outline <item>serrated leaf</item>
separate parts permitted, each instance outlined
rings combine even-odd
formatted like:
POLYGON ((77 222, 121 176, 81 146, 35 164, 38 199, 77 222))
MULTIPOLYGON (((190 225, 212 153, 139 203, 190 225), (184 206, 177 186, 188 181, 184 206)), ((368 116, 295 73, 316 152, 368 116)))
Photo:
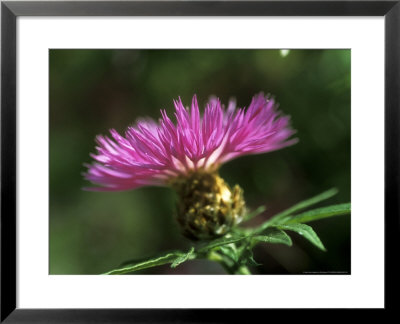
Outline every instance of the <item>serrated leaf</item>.
POLYGON ((276 244, 284 244, 290 246, 292 245, 292 241, 291 239, 283 230, 275 228, 269 228, 264 232, 261 235, 257 235, 252 238, 252 240, 259 242, 271 243, 276 244))
POLYGON ((318 236, 310 226, 305 224, 281 224, 276 226, 278 229, 294 231, 295 232, 302 236, 320 249, 324 251, 326 251, 325 247, 324 246, 318 236))
POLYGON ((243 221, 244 222, 248 221, 264 212, 266 209, 266 207, 265 206, 261 206, 259 207, 253 211, 244 216, 243 221))
POLYGON ((289 217, 283 222, 286 224, 299 223, 303 223, 325 218, 330 217, 349 214, 351 211, 351 203, 343 203, 345 204, 331 205, 333 206, 324 207, 305 212, 294 216, 289 217))
POLYGON ((320 194, 309 199, 303 201, 277 214, 257 228, 255 231, 258 232, 262 231, 274 224, 279 224, 281 220, 292 214, 324 200, 328 199, 337 194, 338 190, 335 188, 326 191, 320 194))
POLYGON ((171 268, 175 268, 176 267, 182 263, 190 259, 193 259, 195 256, 194 249, 195 251, 194 247, 192 247, 189 252, 186 253, 176 258, 172 264, 171 263, 171 268))

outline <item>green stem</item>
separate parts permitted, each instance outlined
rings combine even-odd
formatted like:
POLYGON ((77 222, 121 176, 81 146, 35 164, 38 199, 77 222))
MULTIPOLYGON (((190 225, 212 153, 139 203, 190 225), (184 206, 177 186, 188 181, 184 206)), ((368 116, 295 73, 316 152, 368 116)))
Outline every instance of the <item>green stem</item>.
POLYGON ((227 273, 232 274, 233 274, 232 270, 230 265, 227 264, 227 262, 224 257, 217 253, 213 251, 212 251, 208 253, 207 258, 211 261, 213 261, 219 263, 224 269, 227 273))
POLYGON ((218 253, 214 251, 212 251, 208 253, 207 258, 211 261, 217 262, 220 263, 227 273, 231 274, 250 275, 251 275, 251 273, 247 266, 243 265, 239 267, 237 263, 234 263, 218 253))
POLYGON ((222 263, 224 261, 222 256, 219 254, 213 251, 212 251, 208 253, 207 258, 211 261, 222 263))
POLYGON ((235 273, 236 274, 246 275, 250 275, 252 274, 248 268, 247 266, 242 266, 240 267, 239 268, 235 273))

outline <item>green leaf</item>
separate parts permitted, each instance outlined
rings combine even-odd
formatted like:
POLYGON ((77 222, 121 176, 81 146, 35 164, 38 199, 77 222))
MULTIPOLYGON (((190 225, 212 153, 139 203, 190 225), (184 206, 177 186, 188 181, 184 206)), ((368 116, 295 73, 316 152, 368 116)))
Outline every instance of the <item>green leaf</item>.
POLYGON ((265 206, 261 206, 259 207, 253 211, 244 216, 243 221, 244 222, 245 222, 257 216, 262 213, 266 210, 266 208, 265 206))
POLYGON ((136 263, 127 265, 123 267, 115 269, 103 274, 110 275, 125 274, 149 268, 166 264, 171 263, 174 268, 186 260, 195 258, 194 250, 193 246, 190 251, 186 253, 177 251, 168 253, 168 254, 136 263))
POLYGON ((194 247, 192 247, 189 252, 186 253, 182 255, 175 259, 173 263, 171 264, 171 268, 175 268, 176 267, 182 263, 190 259, 191 259, 195 258, 194 247))
POLYGON ((291 239, 283 230, 275 228, 270 228, 266 230, 266 231, 261 234, 263 235, 257 235, 252 238, 253 241, 277 244, 284 244, 290 246, 292 245, 292 241, 291 239))
POLYGON ((278 229, 287 230, 293 231, 301 235, 306 239, 323 251, 327 251, 326 250, 324 246, 318 236, 310 226, 305 224, 283 224, 279 225, 275 225, 278 229))
POLYGON ((238 252, 236 248, 231 245, 233 244, 226 244, 228 245, 219 246, 218 249, 222 255, 226 256, 233 260, 235 262, 237 262, 239 257, 238 254, 238 252))
POLYGON ((310 206, 320 202, 324 200, 328 199, 337 194, 338 190, 335 188, 331 189, 311 198, 301 202, 295 205, 272 217, 272 218, 265 222, 259 227, 254 231, 259 232, 265 229, 274 224, 279 224, 281 220, 292 214, 296 212, 304 209, 310 206))
POLYGON ((253 252, 248 246, 242 253, 239 263, 242 265, 257 266, 262 265, 254 260, 253 252))
POLYGON ((297 223, 303 223, 325 218, 330 217, 349 214, 351 211, 351 203, 343 203, 345 204, 331 205, 333 206, 324 207, 305 212, 288 218, 282 223, 288 224, 297 223))
POLYGON ((112 275, 117 274, 124 274, 140 270, 165 264, 174 262, 174 261, 177 257, 181 256, 181 253, 177 252, 172 252, 174 253, 168 253, 167 255, 148 260, 135 264, 128 265, 122 268, 112 270, 104 274, 112 275))
POLYGON ((212 241, 207 244, 198 250, 200 253, 206 252, 214 248, 222 246, 228 244, 238 242, 240 241, 248 238, 248 235, 244 235, 242 236, 234 235, 236 236, 226 237, 220 238, 212 241))

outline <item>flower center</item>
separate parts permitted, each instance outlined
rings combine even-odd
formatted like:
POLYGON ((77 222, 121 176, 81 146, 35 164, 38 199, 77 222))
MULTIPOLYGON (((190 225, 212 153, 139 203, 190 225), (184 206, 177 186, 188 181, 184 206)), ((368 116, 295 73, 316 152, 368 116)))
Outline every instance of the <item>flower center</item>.
POLYGON ((179 177, 174 179, 171 184, 179 196, 179 202, 177 208, 178 212, 177 219, 182 228, 184 235, 193 240, 208 240, 225 234, 236 224, 240 222, 245 211, 245 202, 243 196, 243 190, 236 184, 232 190, 216 172, 207 172, 198 170, 192 172, 184 177, 179 177))

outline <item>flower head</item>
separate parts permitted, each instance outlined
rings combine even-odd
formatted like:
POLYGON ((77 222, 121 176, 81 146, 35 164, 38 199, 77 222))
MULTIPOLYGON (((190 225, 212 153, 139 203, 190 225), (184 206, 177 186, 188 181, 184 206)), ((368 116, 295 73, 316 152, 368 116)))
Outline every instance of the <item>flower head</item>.
POLYGON ((294 132, 289 126, 289 116, 280 116, 273 99, 261 93, 253 98, 248 108, 236 109, 235 101, 231 101, 226 110, 216 98, 210 100, 201 117, 196 96, 193 97, 190 109, 186 109, 181 100, 174 101, 175 109, 176 125, 171 121, 165 110, 161 110, 162 117, 158 124, 151 119, 138 121, 136 126, 128 127, 124 138, 114 129, 110 130, 112 138, 101 135, 97 137, 97 154, 90 155, 96 162, 89 166, 84 178, 102 187, 89 188, 94 190, 116 191, 134 189, 139 187, 152 185, 159 186, 169 185, 171 179, 199 170, 215 171, 223 163, 243 155, 270 152, 295 143, 295 139, 287 140, 294 132))
POLYGON ((226 109, 217 98, 212 98, 206 106, 203 115, 201 116, 196 96, 193 97, 190 109, 184 107, 181 99, 174 101, 176 124, 171 121, 165 110, 161 110, 161 118, 158 123, 151 119, 139 120, 135 126, 128 128, 124 137, 114 130, 110 130, 112 138, 101 136, 97 137, 97 154, 90 155, 96 162, 92 165, 88 165, 88 171, 85 175, 86 179, 100 186, 89 190, 113 191, 128 190, 144 186, 172 186, 178 193, 181 199, 181 203, 178 209, 178 220, 185 229, 186 236, 193 238, 206 238, 224 234, 230 227, 239 222, 244 211, 243 193, 238 185, 231 189, 218 174, 218 168, 225 162, 244 155, 270 152, 295 143, 296 139, 288 139, 294 132, 289 126, 289 117, 280 115, 273 99, 261 93, 253 97, 247 109, 243 108, 237 109, 234 101, 230 101, 226 109))

